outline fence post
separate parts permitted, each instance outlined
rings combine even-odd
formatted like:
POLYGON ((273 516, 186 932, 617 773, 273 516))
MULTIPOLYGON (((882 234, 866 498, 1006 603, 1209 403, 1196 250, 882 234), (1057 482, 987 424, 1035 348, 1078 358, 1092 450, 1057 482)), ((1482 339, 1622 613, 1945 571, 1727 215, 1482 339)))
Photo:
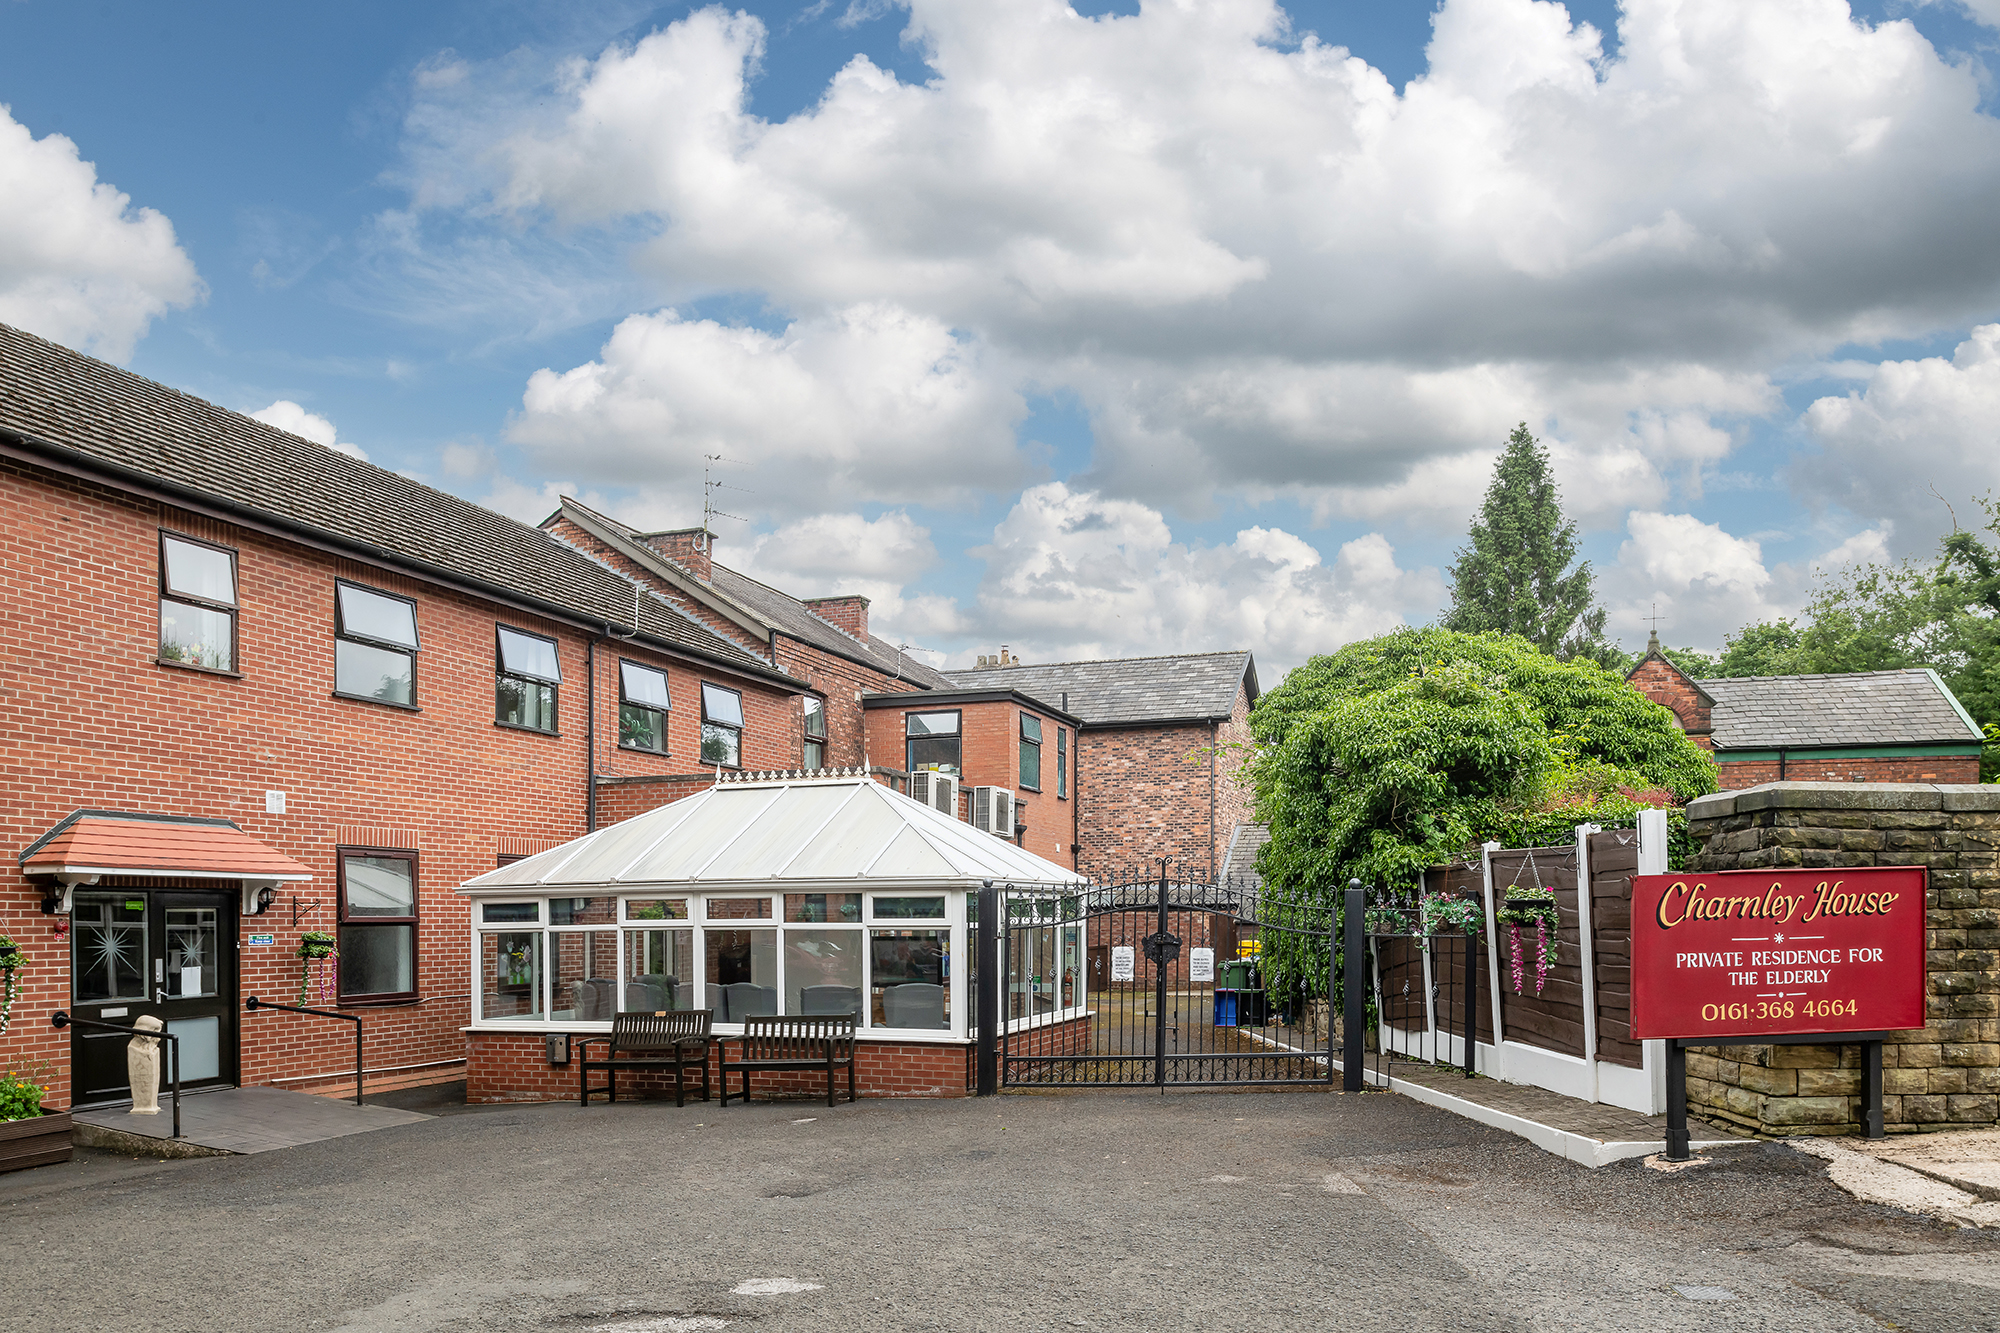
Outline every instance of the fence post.
POLYGON ((1365 1002, 1363 967, 1365 948, 1365 895, 1361 881, 1352 879, 1346 889, 1343 919, 1344 948, 1343 1061, 1343 1091, 1358 1092, 1364 1088, 1364 1050, 1365 1002))
POLYGON ((1465 939, 1466 957, 1465 976, 1466 980, 1463 1049, 1463 1072, 1468 1079, 1476 1073, 1476 1032, 1477 1028, 1479 972, 1478 959, 1480 940, 1478 934, 1466 934, 1465 939))
POLYGON ((999 1014, 999 985, 997 952, 999 895, 991 881, 985 881, 978 893, 979 916, 976 945, 977 973, 976 1013, 978 1024, 978 1038, 976 1056, 976 1094, 980 1096, 994 1095, 997 1091, 998 1076, 997 1043, 999 1025, 1004 1021, 999 1014))
POLYGON ((1327 1079, 1330 1087, 1334 1080, 1335 1016, 1335 996, 1341 992, 1341 942, 1340 933, 1341 915, 1337 909, 1329 906, 1328 915, 1327 943, 1329 949, 1325 1011, 1327 1024, 1327 1079))
POLYGON ((1595 925, 1592 895, 1594 873, 1590 855, 1590 836, 1602 830, 1596 824, 1580 824, 1574 830, 1578 905, 1580 960, 1583 1003, 1585 1061, 1588 1071, 1589 1101, 1599 1103, 1598 1036, 1598 1002, 1595 971, 1595 925))

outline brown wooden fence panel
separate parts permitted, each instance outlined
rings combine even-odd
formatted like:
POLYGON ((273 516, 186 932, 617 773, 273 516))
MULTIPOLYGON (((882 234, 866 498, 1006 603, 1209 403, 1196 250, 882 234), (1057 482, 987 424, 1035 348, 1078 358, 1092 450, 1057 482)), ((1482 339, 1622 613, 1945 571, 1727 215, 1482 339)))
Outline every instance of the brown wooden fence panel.
POLYGON ((1588 835, 1598 1017, 1598 1060, 1634 1068, 1643 1068, 1642 1046, 1631 1038, 1631 878, 1638 870, 1638 830, 1621 828, 1588 835))
MULTIPOLYGON (((1455 936, 1434 942, 1432 954, 1432 973, 1437 992, 1437 1021, 1442 1032, 1458 1038, 1463 1036, 1466 992, 1466 950, 1461 937, 1455 936)), ((1424 873, 1424 893, 1443 893, 1468 899, 1483 906, 1483 869, 1478 863, 1461 862, 1432 868, 1424 873)), ((1492 1043, 1491 990, 1486 972, 1483 937, 1473 937, 1481 955, 1479 971, 1479 999, 1475 1019, 1476 1040, 1492 1043)))
POLYGON ((1508 1040, 1582 1058, 1586 1053, 1575 847, 1571 845, 1497 851, 1492 855, 1496 911, 1500 907, 1510 886, 1554 888, 1559 912, 1558 961, 1551 967, 1540 995, 1535 990, 1535 934, 1532 928, 1521 929, 1524 980, 1521 994, 1514 994, 1511 958, 1511 927, 1497 926, 1504 1037, 1508 1040))
POLYGON ((1377 953, 1382 1024, 1410 1033, 1419 1033, 1427 1030, 1422 953, 1414 940, 1406 937, 1384 936, 1373 940, 1377 953))

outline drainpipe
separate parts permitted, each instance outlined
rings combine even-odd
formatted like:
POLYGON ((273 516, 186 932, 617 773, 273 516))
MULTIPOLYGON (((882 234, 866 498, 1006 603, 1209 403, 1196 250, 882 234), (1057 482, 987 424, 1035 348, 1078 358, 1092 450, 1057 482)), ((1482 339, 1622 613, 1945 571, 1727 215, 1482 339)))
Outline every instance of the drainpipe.
POLYGON ((1788 748, 1784 746, 1779 746, 1779 763, 1777 780, 1782 782, 1787 778, 1788 748))
POLYGON ((1211 744, 1209 750, 1210 824, 1209 865, 1209 878, 1214 879, 1217 865, 1215 856, 1217 801, 1217 759, 1216 750, 1219 743, 1219 723, 1211 722, 1211 744))
POLYGON ((587 759, 586 766, 587 783, 586 798, 586 832, 594 832, 597 826, 597 805, 595 787, 595 742, 594 738, 596 713, 595 696, 595 650, 597 636, 593 635, 587 644, 587 715, 586 738, 587 759))

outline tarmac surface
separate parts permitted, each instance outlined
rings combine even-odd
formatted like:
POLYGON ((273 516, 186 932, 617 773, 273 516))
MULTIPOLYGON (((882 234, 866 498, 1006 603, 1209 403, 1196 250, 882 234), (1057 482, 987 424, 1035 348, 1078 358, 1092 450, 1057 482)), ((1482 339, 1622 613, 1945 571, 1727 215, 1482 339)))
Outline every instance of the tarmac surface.
POLYGON ((2000 1236, 1856 1201, 1828 1181, 1825 1162, 1774 1143, 1728 1148, 1709 1165, 1667 1173, 1634 1161, 1592 1171, 1396 1094, 1115 1092, 932 1102, 816 1104, 449 1107, 434 1094, 381 1097, 441 1118, 256 1155, 153 1162, 82 1150, 75 1163, 0 1176, 0 1305, 8 1325, 27 1329, 521 1331, 1138 1329, 1147 1330, 1441 1329, 2000 1330, 2000 1236))

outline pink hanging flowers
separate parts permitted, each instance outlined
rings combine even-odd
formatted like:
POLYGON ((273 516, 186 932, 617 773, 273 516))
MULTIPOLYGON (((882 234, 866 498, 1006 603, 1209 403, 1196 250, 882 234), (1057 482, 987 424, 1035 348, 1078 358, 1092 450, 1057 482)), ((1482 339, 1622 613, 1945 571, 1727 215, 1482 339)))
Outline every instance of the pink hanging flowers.
POLYGON ((1521 945, 1520 927, 1531 922, 1536 926, 1536 996, 1542 995, 1549 971, 1558 957, 1559 939, 1557 934, 1560 918, 1554 889, 1545 887, 1507 889, 1505 898, 1496 914, 1496 919, 1510 927, 1511 970, 1514 994, 1523 994, 1525 981, 1525 969, 1521 945))

